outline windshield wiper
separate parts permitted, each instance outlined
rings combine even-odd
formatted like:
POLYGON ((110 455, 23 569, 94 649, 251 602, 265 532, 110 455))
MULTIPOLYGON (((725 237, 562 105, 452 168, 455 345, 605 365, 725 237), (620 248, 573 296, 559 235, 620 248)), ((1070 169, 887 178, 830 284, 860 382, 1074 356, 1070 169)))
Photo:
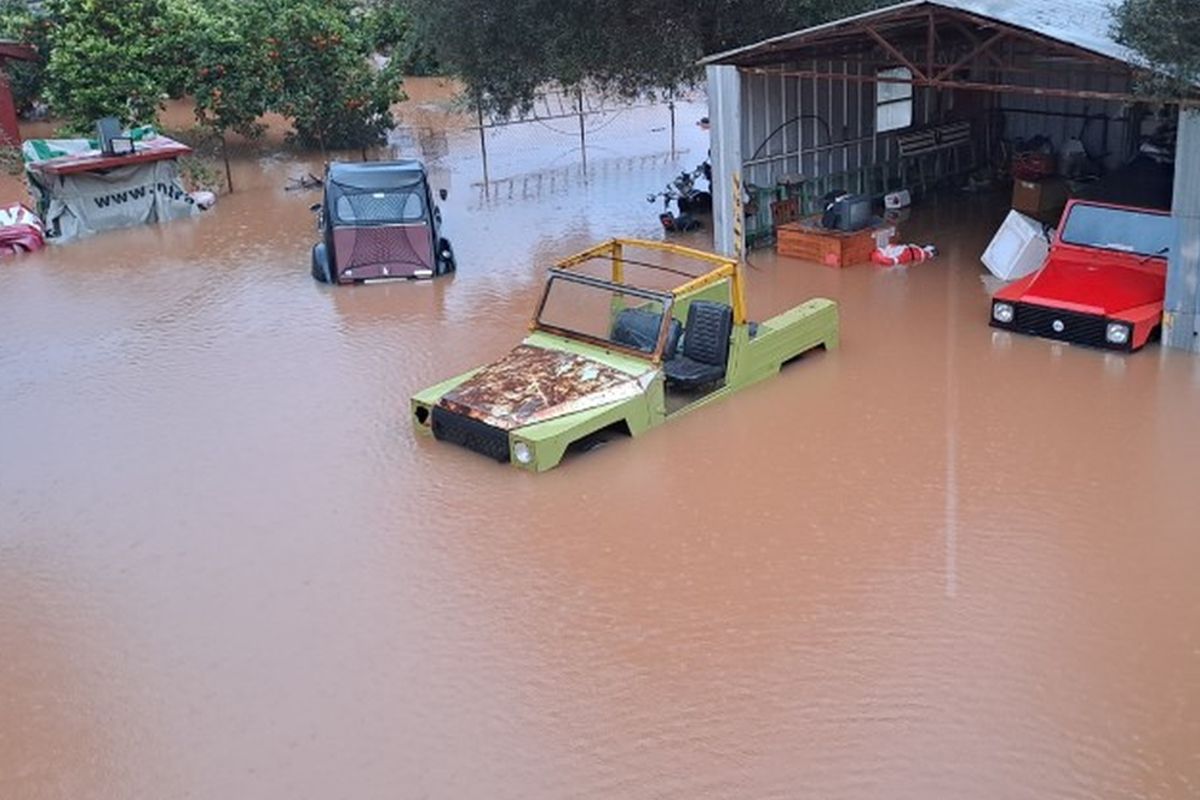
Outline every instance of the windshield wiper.
POLYGON ((1162 256, 1168 254, 1170 250, 1170 246, 1165 246, 1155 253, 1145 255, 1144 257, 1139 260, 1139 264, 1144 264, 1152 258, 1162 256))

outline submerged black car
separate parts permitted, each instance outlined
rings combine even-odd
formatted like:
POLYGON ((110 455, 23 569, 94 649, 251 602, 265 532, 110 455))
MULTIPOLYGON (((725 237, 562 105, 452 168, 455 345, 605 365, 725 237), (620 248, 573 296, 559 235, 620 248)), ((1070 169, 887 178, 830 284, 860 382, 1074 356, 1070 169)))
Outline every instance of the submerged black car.
MULTIPOLYGON (((441 233, 441 215, 430 190, 424 165, 420 161, 410 160, 331 164, 325 173, 323 203, 313 208, 319 212, 319 228, 323 238, 312 248, 312 276, 320 282, 343 284, 378 280, 427 278, 453 272, 456 266, 451 244, 441 233)), ((444 189, 439 196, 445 200, 444 189)))

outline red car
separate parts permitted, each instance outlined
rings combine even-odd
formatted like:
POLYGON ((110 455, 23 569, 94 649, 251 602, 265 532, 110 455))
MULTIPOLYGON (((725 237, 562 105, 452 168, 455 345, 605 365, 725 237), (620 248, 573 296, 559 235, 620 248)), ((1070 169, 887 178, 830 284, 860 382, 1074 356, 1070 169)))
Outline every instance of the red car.
POLYGON ((1073 199, 1065 209, 1045 264, 1036 272, 998 291, 992 299, 991 326, 1078 344, 1126 352, 1137 351, 1160 332, 1164 303, 1167 256, 1175 234, 1174 220, 1166 211, 1073 199))

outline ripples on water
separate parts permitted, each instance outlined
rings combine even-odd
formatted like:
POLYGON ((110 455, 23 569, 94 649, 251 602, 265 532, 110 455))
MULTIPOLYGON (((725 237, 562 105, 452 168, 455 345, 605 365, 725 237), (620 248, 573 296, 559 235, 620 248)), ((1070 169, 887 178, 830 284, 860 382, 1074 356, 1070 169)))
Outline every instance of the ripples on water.
MULTIPOLYGON (((618 442, 535 477, 411 434, 405 404, 412 391, 499 355, 523 335, 547 263, 607 235, 659 235, 644 194, 669 177, 673 164, 631 176, 619 170, 541 197, 481 199, 469 182, 470 156, 454 150, 438 176, 452 185, 446 212, 462 267, 451 281, 327 290, 308 279, 312 196, 282 192, 287 163, 241 164, 240 191, 197 222, 109 235, 0 266, 0 797, 658 797, 1190 797, 1198 793, 1198 548, 1190 488, 1200 444, 1197 361, 1155 349, 1124 359, 991 332, 977 256, 1001 216, 978 201, 919 207, 906 236, 939 244, 943 258, 908 270, 829 270, 756 253, 748 273, 751 314, 760 319, 816 294, 842 301, 843 349, 802 359, 779 377, 633 441, 618 442)), ((688 167, 704 143, 689 140, 688 167)))

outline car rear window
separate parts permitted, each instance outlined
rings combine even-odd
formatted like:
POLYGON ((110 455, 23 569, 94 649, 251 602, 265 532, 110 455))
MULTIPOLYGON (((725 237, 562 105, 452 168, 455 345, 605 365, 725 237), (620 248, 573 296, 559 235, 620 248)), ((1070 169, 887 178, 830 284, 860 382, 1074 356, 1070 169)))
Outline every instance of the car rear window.
POLYGON ((416 191, 381 191, 345 194, 338 197, 335 206, 335 214, 338 221, 344 223, 380 224, 385 223, 412 223, 425 221, 425 205, 421 193, 416 191))
POLYGON ((1077 204, 1072 209, 1063 228, 1061 239, 1064 243, 1132 253, 1142 256, 1166 255, 1174 241, 1174 221, 1170 216, 1134 210, 1082 204, 1077 204))

